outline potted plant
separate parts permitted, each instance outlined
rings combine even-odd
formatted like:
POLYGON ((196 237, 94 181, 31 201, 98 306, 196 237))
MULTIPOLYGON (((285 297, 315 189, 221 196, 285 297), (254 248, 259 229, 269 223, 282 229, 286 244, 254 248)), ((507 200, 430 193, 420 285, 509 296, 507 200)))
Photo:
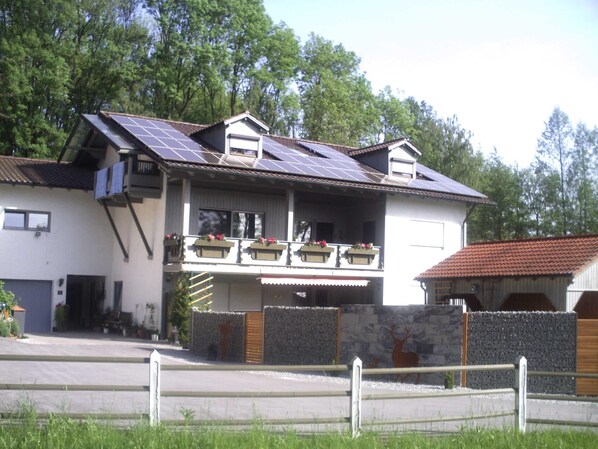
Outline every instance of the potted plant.
POLYGON ((277 239, 270 237, 268 238, 260 237, 254 242, 250 244, 250 252, 252 260, 257 260, 276 261, 280 259, 282 252, 286 249, 286 245, 278 243, 277 239))
POLYGON ((55 319, 56 329, 58 332, 62 332, 66 330, 67 326, 68 312, 68 306, 61 302, 55 305, 55 319))
POLYGON ((211 258, 218 258, 222 259, 226 257, 231 249, 234 245, 234 242, 228 242, 223 234, 208 234, 208 235, 198 238, 195 243, 196 253, 198 257, 211 258))
POLYGON ((379 250, 374 248, 372 243, 367 243, 357 242, 350 247, 347 251, 347 259, 350 264, 359 265, 370 265, 377 254, 378 254, 379 250))
POLYGON ((334 248, 329 247, 325 240, 320 240, 318 241, 309 241, 304 243, 299 250, 301 255, 301 259, 303 262, 318 263, 323 263, 327 262, 331 254, 334 250, 334 248))

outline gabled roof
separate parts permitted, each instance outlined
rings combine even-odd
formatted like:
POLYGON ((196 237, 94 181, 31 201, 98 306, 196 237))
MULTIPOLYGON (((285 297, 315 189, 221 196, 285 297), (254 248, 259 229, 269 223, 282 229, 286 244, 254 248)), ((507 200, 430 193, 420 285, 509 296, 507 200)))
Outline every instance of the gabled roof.
POLYGON ((66 188, 71 189, 93 190, 94 178, 94 171, 86 168, 73 166, 69 164, 59 163, 55 161, 4 156, 0 156, 0 183, 35 186, 66 188))
MULTIPOLYGON (((246 112, 209 126, 192 124, 112 112, 101 112, 98 116, 106 127, 134 144, 136 151, 142 152, 162 166, 165 172, 185 168, 186 174, 194 171, 220 173, 232 171, 255 178, 290 178, 312 184, 341 185, 356 189, 375 190, 441 198, 473 204, 494 204, 485 195, 423 166, 418 163, 416 179, 400 182, 348 155, 356 148, 299 139, 262 135, 263 158, 228 158, 200 138, 204 131, 216 125, 223 125, 239 120, 250 120, 258 126, 266 126, 246 112)), ((381 145, 385 148, 408 144, 406 138, 381 145)), ((80 149, 85 152, 85 143, 80 149)), ((96 131, 102 132, 98 125, 96 131)))
POLYGON ((477 243, 471 244, 414 278, 419 281, 437 279, 460 279, 518 277, 574 276, 593 262, 598 260, 598 235, 579 235, 518 240, 477 243))
POLYGON ((396 148, 404 145, 408 147, 410 151, 417 155, 417 156, 421 156, 421 152, 412 144, 405 138, 399 138, 394 140, 386 142, 380 143, 367 147, 351 150, 348 154, 353 157, 365 154, 367 154, 383 150, 390 151, 396 148))

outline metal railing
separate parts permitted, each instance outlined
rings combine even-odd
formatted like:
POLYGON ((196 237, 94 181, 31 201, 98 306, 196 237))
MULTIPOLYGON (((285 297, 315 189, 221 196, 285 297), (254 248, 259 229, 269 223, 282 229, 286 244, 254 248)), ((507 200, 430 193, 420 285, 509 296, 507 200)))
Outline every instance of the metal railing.
MULTIPOLYGON (((512 364, 407 368, 381 368, 363 369, 361 359, 355 358, 350 365, 286 365, 282 366, 226 364, 205 365, 189 364, 162 364, 159 352, 153 351, 149 358, 127 357, 43 356, 29 355, 0 355, 0 361, 29 362, 139 364, 148 365, 148 383, 141 385, 84 385, 80 384, 0 383, 0 389, 23 391, 123 392, 142 393, 147 395, 149 407, 146 413, 37 413, 38 419, 47 419, 50 415, 68 417, 74 419, 130 420, 147 419, 151 425, 196 425, 251 426, 256 423, 256 419, 228 419, 224 420, 204 419, 161 419, 161 398, 249 398, 254 399, 271 398, 349 398, 349 416, 279 418, 267 419, 267 426, 347 424, 351 433, 356 436, 363 428, 416 424, 486 419, 513 416, 515 430, 524 432, 527 423, 546 424, 583 425, 574 421, 562 421, 527 418, 527 399, 561 399, 571 401, 571 397, 562 398, 552 395, 527 394, 527 376, 547 376, 551 375, 598 378, 598 374, 535 372, 528 373, 526 359, 522 357, 512 364), (224 391, 166 390, 161 387, 163 372, 196 372, 233 371, 253 372, 262 371, 285 372, 350 372, 350 385, 348 390, 320 391, 224 391), (435 398, 453 398, 515 393, 514 409, 491 413, 402 419, 362 419, 362 405, 364 401, 378 401, 435 398), (363 375, 401 375, 419 373, 444 373, 449 372, 475 371, 512 371, 516 377, 513 388, 427 392, 363 393, 363 375)), ((0 412, 0 419, 17 419, 20 413, 0 412)), ((596 399, 583 398, 584 401, 598 402, 596 399)), ((591 423, 582 423, 588 427, 598 425, 591 423)))

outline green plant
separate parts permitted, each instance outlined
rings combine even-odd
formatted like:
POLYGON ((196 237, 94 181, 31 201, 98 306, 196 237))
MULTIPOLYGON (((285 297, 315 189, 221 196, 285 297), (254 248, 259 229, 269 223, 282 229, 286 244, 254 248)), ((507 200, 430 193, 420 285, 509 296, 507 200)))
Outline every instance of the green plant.
POLYGON ((60 301, 55 307, 55 321, 56 327, 58 331, 62 331, 66 330, 66 327, 68 315, 68 306, 60 301))
POLYGON ((15 295, 10 291, 4 289, 4 282, 0 280, 0 304, 3 304, 2 308, 12 311, 17 303, 15 299, 15 295))
POLYGON ((17 322, 14 319, 10 321, 10 334, 14 336, 19 336, 20 332, 19 326, 17 322))
POLYGON ((445 389, 454 389, 455 387, 455 381, 454 372, 450 371, 445 373, 444 378, 444 383, 445 389))
POLYGON ((10 325, 8 320, 1 318, 0 321, 0 337, 9 337, 10 335, 10 325))
POLYGON ((190 317, 190 304, 191 298, 189 292, 190 281, 187 274, 182 273, 177 277, 172 306, 170 313, 170 324, 178 329, 178 335, 179 343, 183 346, 187 346, 188 342, 189 325, 190 317))

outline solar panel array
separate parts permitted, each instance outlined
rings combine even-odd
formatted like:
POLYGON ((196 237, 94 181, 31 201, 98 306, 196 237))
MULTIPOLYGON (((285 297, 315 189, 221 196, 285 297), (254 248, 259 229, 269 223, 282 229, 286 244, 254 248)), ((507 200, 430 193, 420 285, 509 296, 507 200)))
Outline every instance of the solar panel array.
MULTIPOLYGON (((311 156, 295 149, 287 147, 267 136, 263 136, 263 150, 276 159, 258 159, 229 156, 207 149, 171 126, 165 121, 113 114, 109 116, 159 157, 165 160, 171 161, 226 166, 239 166, 272 172, 338 180, 379 184, 392 184, 386 180, 386 175, 326 145, 309 142, 297 142, 315 155, 311 156)), ((480 193, 434 171, 418 163, 416 170, 427 178, 410 180, 408 186, 414 189, 481 197, 480 193)))
POLYGON ((324 178, 358 182, 379 183, 384 179, 384 174, 337 151, 324 145, 317 145, 319 150, 315 152, 322 155, 322 157, 307 155, 296 150, 285 146, 268 137, 263 137, 263 150, 280 160, 271 160, 263 159, 257 164, 257 168, 262 168, 268 170, 324 178), (334 159, 328 156, 334 154, 334 159))
POLYGON ((165 160, 196 163, 215 164, 219 164, 222 157, 206 150, 203 147, 193 140, 176 130, 167 123, 162 121, 142 118, 118 115, 113 114, 110 117, 119 124, 160 157, 165 160))

